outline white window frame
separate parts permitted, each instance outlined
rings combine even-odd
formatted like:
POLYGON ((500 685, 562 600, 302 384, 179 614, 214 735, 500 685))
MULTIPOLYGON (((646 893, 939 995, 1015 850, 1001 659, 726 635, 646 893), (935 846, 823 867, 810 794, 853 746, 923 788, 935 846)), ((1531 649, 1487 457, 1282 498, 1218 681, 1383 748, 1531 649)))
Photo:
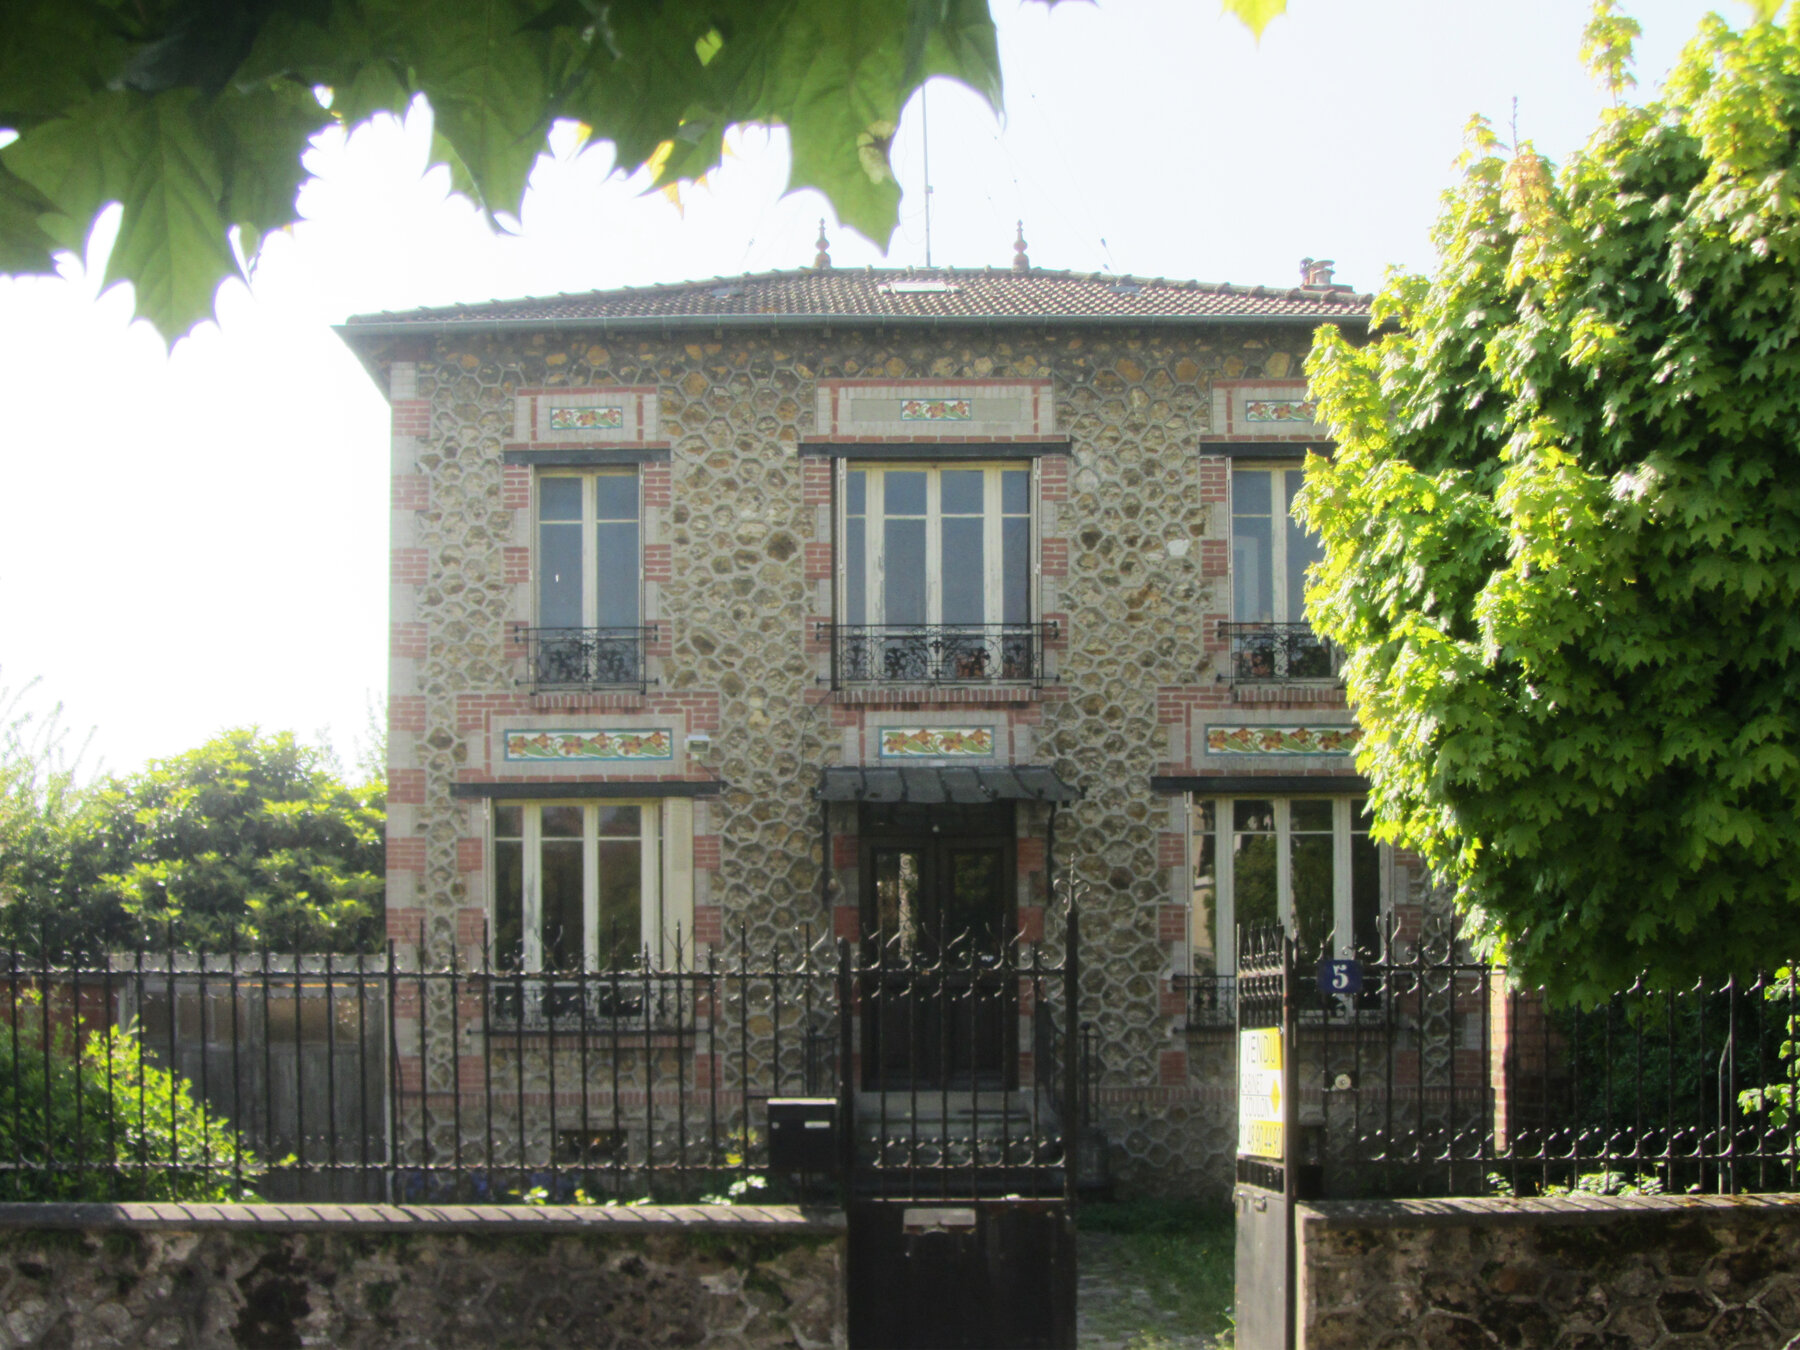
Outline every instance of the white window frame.
POLYGON ((1232 576, 1230 589, 1233 622, 1245 623, 1297 624, 1310 622, 1304 612, 1298 615, 1288 614, 1288 591, 1287 552, 1289 516, 1282 507, 1286 500, 1286 474, 1303 476, 1304 468, 1289 461, 1269 462, 1233 462, 1231 466, 1231 482, 1226 505, 1230 527, 1232 576), (1235 498, 1235 478, 1240 471, 1271 472, 1271 550, 1270 561, 1271 617, 1267 619, 1237 614, 1237 540, 1235 498))
POLYGON ((848 549, 848 476, 851 471, 868 473, 865 501, 864 613, 859 625, 886 627, 885 610, 885 515, 875 509, 881 497, 881 475, 888 471, 926 472, 926 626, 943 625, 941 473, 945 471, 983 471, 985 475, 983 516, 984 610, 995 617, 984 617, 983 625, 1000 626, 1004 597, 1002 472, 1027 472, 1027 616, 1019 624, 1035 623, 1040 612, 1039 467, 1038 460, 935 460, 871 461, 842 457, 837 460, 835 504, 835 612, 840 623, 849 624, 848 549))
POLYGON ((542 543, 541 484, 548 478, 579 478, 582 482, 582 513, 580 523, 582 612, 580 628, 599 629, 600 588, 598 584, 597 513, 596 481, 602 478, 630 477, 636 488, 637 552, 631 586, 635 588, 637 627, 643 627, 646 601, 644 579, 645 518, 642 475, 637 464, 604 467, 540 466, 533 475, 531 521, 531 607, 533 626, 544 627, 541 611, 542 597, 542 543))
MULTIPOLYGON (((1200 921, 1193 894, 1199 876, 1198 827, 1203 802, 1214 803, 1214 973, 1223 976, 1236 975, 1235 883, 1232 847, 1234 803, 1241 799, 1274 804, 1278 911, 1284 931, 1291 934, 1296 930, 1291 880, 1291 803, 1296 800, 1328 800, 1332 802, 1333 884, 1333 956, 1339 959, 1354 958, 1353 858, 1354 804, 1358 797, 1330 794, 1292 793, 1284 796, 1239 794, 1235 797, 1190 792, 1188 802, 1189 939, 1186 960, 1192 962, 1194 926, 1200 921)), ((1378 912, 1385 916, 1389 909, 1385 845, 1378 845, 1378 912)))
MULTIPOLYGON (((529 974, 543 971, 541 869, 542 809, 554 806, 580 807, 583 812, 583 970, 599 972, 599 818, 604 807, 633 806, 640 807, 640 928, 638 950, 666 956, 673 951, 674 933, 663 884, 665 843, 664 801, 656 798, 559 798, 552 795, 540 799, 496 801, 489 806, 487 846, 490 942, 497 942, 499 894, 497 808, 516 805, 522 809, 521 971, 529 974)), ((496 969, 501 954, 496 950, 489 953, 496 969)))

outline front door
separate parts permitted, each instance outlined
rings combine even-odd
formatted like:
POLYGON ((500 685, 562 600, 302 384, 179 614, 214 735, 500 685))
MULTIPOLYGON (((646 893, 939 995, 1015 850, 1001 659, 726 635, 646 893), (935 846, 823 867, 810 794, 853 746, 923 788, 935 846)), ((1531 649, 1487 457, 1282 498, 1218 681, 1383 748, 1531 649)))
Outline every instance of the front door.
POLYGON ((1016 923, 1015 845, 1011 804, 981 806, 866 806, 862 826, 864 967, 864 1079, 869 1089, 1011 1087, 1016 1033, 1016 976, 1012 969, 1016 923))

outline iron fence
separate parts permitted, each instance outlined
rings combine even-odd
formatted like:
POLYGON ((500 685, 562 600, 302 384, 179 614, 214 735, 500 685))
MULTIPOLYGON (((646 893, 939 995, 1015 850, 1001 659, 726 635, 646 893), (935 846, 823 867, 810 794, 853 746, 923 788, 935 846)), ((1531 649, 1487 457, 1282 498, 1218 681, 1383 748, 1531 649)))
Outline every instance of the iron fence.
POLYGON ((464 947, 391 944, 379 955, 148 951, 88 957, 0 952, 0 1199, 225 1199, 547 1201, 703 1200, 835 1192, 950 1199, 1003 1194, 1062 1195, 1065 1143, 1077 1107, 1071 961, 1015 940, 988 947, 963 938, 930 957, 874 938, 859 945, 803 929, 755 954, 744 932, 694 958, 679 936, 664 960, 645 953, 630 969, 533 971, 492 959, 485 937, 464 947), (839 1151, 830 1168, 809 1175, 772 1171, 767 1103, 783 1096, 834 1100, 839 1151))
POLYGON ((1060 635, 1057 622, 1046 623, 869 625, 817 624, 817 641, 828 644, 831 655, 830 683, 835 688, 873 684, 953 685, 1022 684, 1036 688, 1046 680, 1045 648, 1060 635))
POLYGON ((1592 1008, 1554 1006, 1539 990, 1510 987, 1505 969, 1479 960, 1449 927, 1430 938, 1390 931, 1377 958, 1361 963, 1361 989, 1354 994, 1325 995, 1310 962, 1297 969, 1296 1064, 1300 1154, 1318 1190, 1336 1196, 1724 1193, 1794 1189, 1800 1181, 1800 1119, 1791 1109, 1798 1069, 1792 1052, 1800 1001, 1787 974, 1658 989, 1640 982, 1592 1008))

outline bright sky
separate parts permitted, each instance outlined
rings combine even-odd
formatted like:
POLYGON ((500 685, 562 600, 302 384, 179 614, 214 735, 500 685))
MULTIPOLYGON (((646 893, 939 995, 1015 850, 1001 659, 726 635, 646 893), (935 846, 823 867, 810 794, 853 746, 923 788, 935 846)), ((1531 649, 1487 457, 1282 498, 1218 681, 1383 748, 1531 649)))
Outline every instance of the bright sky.
MULTIPOLYGON (((148 325, 131 323, 127 291, 96 294, 109 238, 103 225, 83 263, 67 258, 62 280, 0 281, 0 389, 7 411, 0 460, 0 691, 39 680, 29 699, 41 708, 59 700, 77 737, 93 728, 88 763, 125 771, 242 723, 328 736, 349 760, 386 677, 388 446, 385 402, 329 326, 354 313, 808 265, 824 201, 810 192, 784 198, 785 138, 753 129, 738 138, 722 172, 676 207, 613 174, 608 146, 541 159, 515 237, 490 233, 440 170, 424 173, 429 116, 417 110, 404 127, 390 120, 315 143, 297 229, 267 242, 253 285, 226 284, 220 316, 167 354, 148 325)), ((1335 258, 1340 281, 1373 290, 1387 265, 1430 266, 1430 224, 1470 113, 1487 114, 1506 137, 1516 97, 1519 134, 1556 159, 1584 141, 1603 102, 1576 60, 1586 7, 1580 0, 1295 0, 1258 43, 1205 0, 1106 0, 1098 6, 993 0, 1007 84, 1003 124, 965 89, 939 81, 929 88, 932 260, 942 266, 1008 265, 1017 219, 1023 218, 1034 265, 1242 283, 1295 284, 1301 256, 1335 258)), ((887 263, 924 263, 923 134, 927 113, 915 96, 896 139, 895 160, 907 195, 887 263)), ((1637 67, 1646 92, 1661 79, 1707 7, 1691 0, 1625 0, 1644 26, 1637 67)), ((878 247, 830 225, 831 251, 838 266, 884 262, 878 247)))

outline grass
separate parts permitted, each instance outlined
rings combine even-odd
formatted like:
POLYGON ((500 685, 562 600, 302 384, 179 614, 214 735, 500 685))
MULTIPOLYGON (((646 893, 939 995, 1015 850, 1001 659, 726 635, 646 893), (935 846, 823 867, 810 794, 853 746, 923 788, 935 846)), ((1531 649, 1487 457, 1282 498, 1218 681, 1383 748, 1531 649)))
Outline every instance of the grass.
POLYGON ((1105 1236, 1105 1258, 1126 1286, 1142 1294, 1137 1308, 1094 1309, 1096 1329, 1110 1335, 1132 1334, 1128 1344, 1140 1350, 1154 1350, 1166 1341, 1161 1332, 1176 1327, 1185 1333, 1218 1336, 1230 1330, 1235 1270, 1235 1230, 1231 1209, 1160 1199, 1140 1199, 1121 1202, 1084 1204, 1077 1212, 1080 1232, 1105 1236), (1155 1326, 1124 1326, 1121 1321, 1141 1316, 1145 1300, 1156 1315, 1155 1326))

